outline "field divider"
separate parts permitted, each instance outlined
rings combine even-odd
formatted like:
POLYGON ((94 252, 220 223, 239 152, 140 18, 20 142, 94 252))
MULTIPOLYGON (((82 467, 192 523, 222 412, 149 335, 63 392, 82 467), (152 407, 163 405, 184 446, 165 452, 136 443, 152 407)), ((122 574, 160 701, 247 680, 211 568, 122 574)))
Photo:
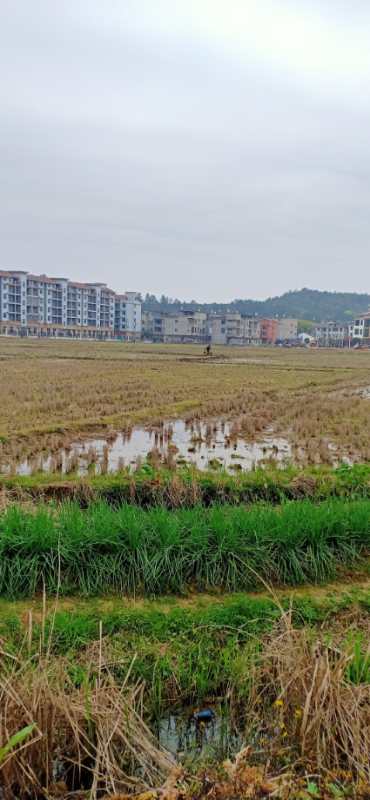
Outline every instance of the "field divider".
POLYGON ((127 504, 115 507, 105 502, 91 503, 84 509, 75 503, 63 503, 57 506, 39 504, 34 510, 12 504, 0 516, 0 596, 12 598, 33 596, 45 591, 47 595, 80 594, 85 597, 113 593, 123 596, 158 596, 172 593, 181 595, 190 591, 250 591, 266 587, 321 584, 361 564, 366 569, 369 563, 370 537, 370 500, 329 499, 319 504, 307 500, 286 502, 280 505, 263 503, 246 506, 219 505, 171 510, 161 506, 147 509, 127 504))

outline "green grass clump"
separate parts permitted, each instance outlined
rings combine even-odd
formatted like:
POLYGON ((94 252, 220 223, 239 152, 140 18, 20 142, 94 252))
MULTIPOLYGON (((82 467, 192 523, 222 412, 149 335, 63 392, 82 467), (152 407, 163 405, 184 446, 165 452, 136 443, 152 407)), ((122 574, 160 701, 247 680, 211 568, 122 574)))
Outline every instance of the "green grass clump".
POLYGON ((370 647, 368 642, 363 642, 364 636, 360 633, 356 635, 356 636, 352 644, 352 656, 347 667, 347 674, 346 676, 349 681, 357 685, 364 684, 362 683, 370 684, 370 647))
POLYGON ((0 595, 5 597, 32 596, 45 587, 47 593, 78 593, 89 596, 113 592, 130 595, 156 595, 185 592, 191 586, 201 591, 219 589, 234 591, 261 588, 261 579, 273 584, 291 585, 322 582, 335 577, 338 567, 350 566, 367 553, 370 543, 370 500, 330 500, 317 505, 309 501, 291 502, 278 506, 271 505, 198 507, 173 511, 160 507, 147 510, 130 505, 115 508, 103 502, 91 505, 85 510, 70 502, 56 509, 40 505, 32 512, 16 506, 9 507, 0 517, 0 595))

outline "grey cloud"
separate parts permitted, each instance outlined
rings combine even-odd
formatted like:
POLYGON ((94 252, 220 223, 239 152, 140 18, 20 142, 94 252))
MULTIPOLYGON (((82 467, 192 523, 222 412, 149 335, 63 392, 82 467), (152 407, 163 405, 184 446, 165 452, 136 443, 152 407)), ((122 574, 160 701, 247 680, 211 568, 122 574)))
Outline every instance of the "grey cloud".
MULTIPOLYGON (((370 157, 368 149, 370 106, 367 93, 350 91, 338 81, 333 93, 289 69, 255 57, 238 58, 212 38, 181 31, 174 5, 163 0, 158 7, 167 10, 166 25, 155 26, 149 0, 122 3, 66 0, 63 4, 21 0, 17 4, 4 2, 0 47, 2 121, 0 129, 1 182, 0 187, 0 257, 3 265, 93 279, 102 277, 116 289, 134 288, 190 298, 226 300, 236 296, 264 296, 305 285, 321 288, 368 290, 370 183, 370 157)), ((353 26, 370 24, 365 4, 348 3, 304 1, 306 11, 325 13, 328 20, 353 26)), ((225 10, 233 5, 222 0, 225 10)))

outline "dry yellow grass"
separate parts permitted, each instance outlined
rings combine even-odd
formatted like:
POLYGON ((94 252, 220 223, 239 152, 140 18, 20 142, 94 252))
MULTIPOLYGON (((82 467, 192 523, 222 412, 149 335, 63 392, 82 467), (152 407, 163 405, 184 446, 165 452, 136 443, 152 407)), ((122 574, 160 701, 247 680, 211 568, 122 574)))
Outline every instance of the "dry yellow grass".
POLYGON ((205 418, 220 416, 235 421, 235 431, 251 439, 258 437, 268 426, 304 448, 304 453, 297 453, 297 460, 331 460, 327 442, 337 443, 355 458, 367 459, 370 455, 368 443, 370 428, 370 401, 361 397, 358 390, 370 383, 370 352, 291 350, 268 348, 215 348, 212 359, 204 358, 202 347, 111 343, 20 340, 2 338, 0 342, 0 435, 4 455, 9 458, 32 455, 42 445, 56 451, 69 437, 104 428, 112 433, 138 422, 153 424, 166 418, 199 416, 205 418))
POLYGON ((302 760, 313 774, 323 774, 327 771, 346 769, 356 780, 365 779, 367 784, 370 778, 369 758, 370 746, 370 686, 365 677, 355 681, 350 681, 348 670, 356 658, 352 645, 333 646, 322 636, 306 627, 298 628, 293 626, 290 611, 282 616, 274 632, 267 637, 256 673, 253 699, 256 718, 261 717, 261 710, 265 705, 264 730, 267 755, 271 747, 276 750, 277 741, 273 742, 274 735, 278 737, 280 746, 289 745, 290 755, 295 747, 302 760), (270 712, 270 726, 265 722, 270 712))

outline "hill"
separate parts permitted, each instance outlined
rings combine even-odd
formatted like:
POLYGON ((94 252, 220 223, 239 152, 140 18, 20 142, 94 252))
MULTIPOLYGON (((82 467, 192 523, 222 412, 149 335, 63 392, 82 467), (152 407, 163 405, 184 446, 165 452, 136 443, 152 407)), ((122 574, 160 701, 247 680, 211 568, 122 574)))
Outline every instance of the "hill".
POLYGON ((290 317, 315 321, 326 320, 349 321, 368 309, 370 305, 370 294, 365 294, 323 291, 305 288, 287 292, 280 296, 267 298, 266 300, 236 299, 229 303, 199 303, 195 301, 188 303, 162 296, 159 300, 153 295, 145 295, 144 304, 144 310, 163 311, 196 310, 223 312, 229 310, 239 311, 244 314, 271 317, 275 316, 284 317, 290 317))

